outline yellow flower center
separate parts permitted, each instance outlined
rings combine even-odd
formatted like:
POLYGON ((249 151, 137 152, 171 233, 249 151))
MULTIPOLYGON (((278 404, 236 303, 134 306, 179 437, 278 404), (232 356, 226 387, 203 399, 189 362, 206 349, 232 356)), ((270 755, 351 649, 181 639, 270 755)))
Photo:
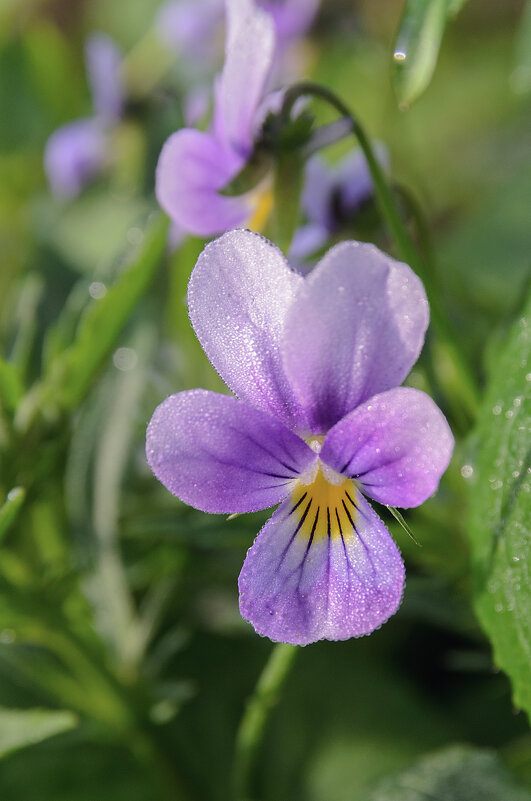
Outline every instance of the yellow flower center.
POLYGON ((297 522, 297 536, 312 541, 318 541, 328 537, 334 539, 342 537, 344 540, 354 534, 357 513, 356 490, 354 482, 350 479, 345 479, 318 461, 309 475, 301 477, 291 495, 292 505, 290 513, 294 516, 297 522))

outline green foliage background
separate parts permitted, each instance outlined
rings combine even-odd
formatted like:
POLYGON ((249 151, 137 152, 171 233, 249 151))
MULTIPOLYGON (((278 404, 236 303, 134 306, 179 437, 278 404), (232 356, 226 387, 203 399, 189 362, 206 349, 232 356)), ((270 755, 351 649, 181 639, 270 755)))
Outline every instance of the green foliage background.
MULTIPOLYGON (((203 243, 190 238, 172 255, 167 248, 167 224, 153 198, 153 171, 163 141, 181 124, 182 66, 177 63, 146 93, 146 73, 134 68, 158 4, 155 0, 67 1, 7 0, 0 6, 0 504, 0 797, 9 801, 148 801, 152 799, 229 800, 237 725, 273 646, 258 637, 238 615, 236 580, 244 555, 268 513, 227 520, 185 508, 150 475, 143 455, 145 428, 154 408, 171 391, 198 386, 223 390, 189 328, 184 301, 187 279, 203 243), (83 65, 83 38, 94 29, 108 31, 128 53, 132 108, 117 134, 115 158, 108 172, 70 204, 51 198, 41 162, 46 138, 61 124, 91 112, 83 65)), ((318 644, 302 649, 271 712, 252 776, 252 797, 264 801, 422 801, 525 801, 531 797, 531 647, 529 437, 531 375, 529 281, 531 262, 531 14, 521 1, 408 2, 401 24, 402 4, 387 0, 349 3, 327 0, 304 51, 306 75, 338 93, 373 137, 388 144, 392 179, 415 196, 432 238, 428 252, 411 218, 410 229, 424 251, 443 311, 481 389, 476 420, 461 404, 462 390, 443 338, 433 333, 409 381, 433 394, 456 432, 456 454, 436 496, 406 518, 423 548, 413 545, 391 516, 386 519, 407 561, 408 580, 404 602, 396 616, 367 639, 318 644), (407 72, 392 57, 399 44, 408 50, 407 72)), ((349 235, 369 238, 392 253, 394 245, 374 209, 349 235)), ((343 142, 329 150, 332 160, 347 150, 343 142)))

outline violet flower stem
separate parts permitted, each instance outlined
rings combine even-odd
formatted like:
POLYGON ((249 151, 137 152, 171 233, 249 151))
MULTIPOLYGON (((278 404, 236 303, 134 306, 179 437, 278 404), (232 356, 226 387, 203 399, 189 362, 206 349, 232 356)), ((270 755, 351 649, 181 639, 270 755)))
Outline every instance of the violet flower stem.
POLYGON ((351 121, 351 132, 357 139, 367 161, 381 213, 393 238, 399 257, 415 271, 425 285, 430 303, 433 326, 439 337, 445 344, 456 378, 456 385, 460 387, 461 402, 471 420, 476 416, 479 403, 479 392, 472 370, 450 325, 440 301, 440 293, 434 285, 431 273, 417 249, 401 216, 389 185, 382 169, 376 158, 370 141, 362 127, 346 105, 332 91, 311 82, 300 82, 286 91, 281 114, 288 120, 294 104, 300 96, 309 95, 322 99, 338 111, 344 119, 351 121))
POLYGON ((274 646, 257 682, 255 689, 246 706, 237 732, 233 765, 233 801, 250 801, 251 797, 250 783, 257 754, 262 740, 269 715, 277 702, 282 687, 290 672, 299 649, 295 646, 279 643, 274 646))

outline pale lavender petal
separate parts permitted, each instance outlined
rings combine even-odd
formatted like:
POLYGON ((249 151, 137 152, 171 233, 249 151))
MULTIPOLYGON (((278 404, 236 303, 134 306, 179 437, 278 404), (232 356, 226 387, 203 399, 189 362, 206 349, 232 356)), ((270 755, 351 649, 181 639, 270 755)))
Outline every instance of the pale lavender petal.
POLYGON ((346 241, 332 248, 308 276, 286 315, 283 348, 285 370, 301 405, 306 412, 313 434, 323 434, 361 403, 376 394, 398 385, 404 380, 420 353, 428 320, 428 304, 422 283, 408 266, 391 258, 372 245, 346 241))
POLYGON ((91 89, 93 104, 96 114, 106 121, 113 121, 119 118, 122 114, 124 102, 124 89, 121 71, 122 67, 122 55, 117 45, 108 35, 101 33, 90 35, 85 47, 88 79, 91 89))
POLYGON ((223 20, 224 4, 223 0, 173 0, 162 5, 157 14, 155 21, 155 27, 160 37, 167 45, 180 51, 188 58, 195 60, 209 56, 213 49, 213 41, 218 27, 223 20))
POLYGON ((193 390, 169 396, 155 411, 147 429, 146 454, 151 468, 159 480, 173 493, 186 503, 198 509, 213 513, 243 513, 270 507, 285 498, 297 477, 317 458, 308 445, 273 417, 234 398, 203 390, 193 390))
POLYGON ((44 166, 52 191, 58 196, 68 198, 76 196, 83 188, 103 167, 108 157, 108 137, 96 120, 92 118, 87 118, 67 124, 56 130, 49 138, 45 148, 44 159, 44 166))
POLYGON ((402 386, 377 395, 364 403, 333 427, 326 436, 320 455, 321 459, 336 471, 357 480, 363 492, 382 504, 401 507, 417 507, 434 493, 451 459, 454 440, 445 417, 430 397, 417 389, 402 386))
POLYGON ((258 0, 258 5, 270 14, 274 20, 277 36, 282 41, 293 39, 304 34, 311 26, 317 13, 319 5, 319 0, 258 0))
POLYGON ((272 63, 275 49, 275 36, 273 23, 269 15, 251 3, 240 0, 227 0, 227 11, 229 19, 226 56, 221 78, 220 92, 216 100, 220 105, 219 112, 223 118, 227 145, 246 158, 252 153, 255 115, 262 99, 272 63))
POLYGON ((285 315, 303 278, 291 270, 281 252, 263 237, 249 231, 238 230, 227 233, 207 246, 200 256, 190 278, 188 297, 190 319, 201 344, 214 367, 235 394, 252 405, 272 413, 297 431, 302 427, 299 411, 283 369, 280 350, 285 315))
POLYGON ((258 633, 276 641, 304 645, 321 639, 342 640, 367 634, 379 627, 397 610, 402 597, 404 582, 404 566, 398 550, 388 531, 361 494, 353 497, 350 491, 334 509, 319 507, 309 495, 304 496, 301 486, 279 508, 261 531, 248 553, 239 578, 241 615, 250 622, 258 633))
POLYGON ((215 138, 207 133, 190 129, 183 129, 172 135, 162 149, 156 169, 156 193, 158 201, 170 218, 188 231, 199 236, 209 236, 235 227, 243 223, 252 212, 245 196, 225 197, 218 193, 239 171, 243 163, 242 159, 227 149, 215 138))

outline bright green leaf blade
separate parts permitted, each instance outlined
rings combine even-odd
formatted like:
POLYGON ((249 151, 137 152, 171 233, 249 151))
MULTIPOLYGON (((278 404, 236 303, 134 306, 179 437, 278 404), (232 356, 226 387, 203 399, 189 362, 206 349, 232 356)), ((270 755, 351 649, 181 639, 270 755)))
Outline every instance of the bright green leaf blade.
POLYGON ((444 31, 449 13, 453 10, 451 0, 407 0, 396 39, 393 54, 393 77, 396 94, 400 106, 407 107, 419 97, 428 85, 434 72, 444 31))
POLYGON ((24 488, 20 487, 16 487, 8 493, 6 501, 0 508, 0 542, 11 526, 16 518, 25 498, 26 493, 24 488))
POLYGON ((168 221, 161 215, 146 234, 144 244, 136 260, 104 297, 94 302, 80 323, 75 342, 53 361, 44 379, 41 396, 44 402, 68 409, 75 407, 82 399, 89 387, 93 377, 112 349, 128 318, 140 300, 154 276, 165 251, 168 221))
POLYGON ((531 414, 531 296, 526 309, 515 325, 494 369, 478 424, 477 440, 480 444, 475 477, 471 478, 469 533, 472 551, 475 606, 481 623, 493 643, 495 661, 512 679, 515 703, 531 714, 531 585, 529 581, 528 566, 531 550, 530 420, 531 414))
POLYGON ((473 748, 466 746, 454 746, 423 757, 409 769, 390 779, 384 780, 374 792, 368 794, 367 801, 436 801, 500 801, 504 799, 512 801, 531 801, 531 793, 519 785, 507 770, 498 755, 493 751, 473 748))
POLYGON ((35 744, 55 735, 69 730, 77 726, 77 717, 69 711, 54 711, 43 709, 36 709, 24 710, 0 708, 0 757, 22 748, 35 744))
POLYGON ((10 413, 14 412, 23 394, 23 389, 22 380, 18 369, 12 364, 0 358, 0 404, 4 409, 10 413))

